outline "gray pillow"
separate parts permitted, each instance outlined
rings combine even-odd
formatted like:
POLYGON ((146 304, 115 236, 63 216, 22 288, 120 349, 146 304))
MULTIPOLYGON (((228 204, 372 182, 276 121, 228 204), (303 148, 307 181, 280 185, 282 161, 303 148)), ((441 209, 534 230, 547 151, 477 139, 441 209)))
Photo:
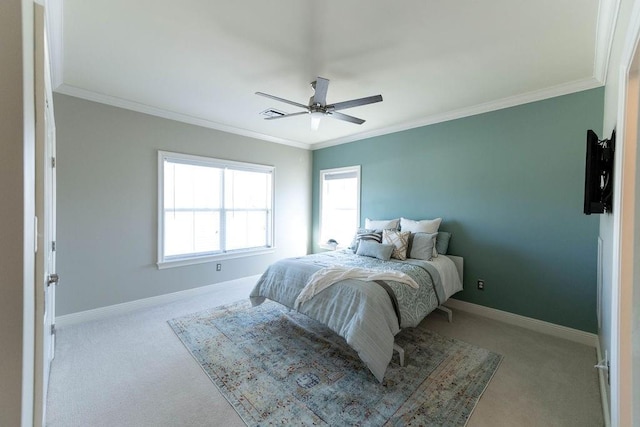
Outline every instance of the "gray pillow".
POLYGON ((449 242, 451 237, 451 233, 442 231, 440 231, 437 236, 435 244, 437 253, 439 254, 443 254, 443 255, 447 254, 449 242))
POLYGON ((358 255, 372 257, 377 258, 383 260, 389 260, 394 249, 396 245, 390 244, 383 244, 368 240, 361 240, 358 246, 356 253, 358 255))
POLYGON ((436 243, 436 237, 440 233, 412 233, 412 242, 409 253, 409 258, 424 260, 428 261, 432 259, 434 246, 436 243))

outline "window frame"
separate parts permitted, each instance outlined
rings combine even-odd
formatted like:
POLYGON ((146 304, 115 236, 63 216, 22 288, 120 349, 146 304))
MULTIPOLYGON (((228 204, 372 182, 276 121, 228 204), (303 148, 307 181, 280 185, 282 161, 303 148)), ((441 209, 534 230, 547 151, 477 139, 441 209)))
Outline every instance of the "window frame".
MULTIPOLYGON (((157 213, 158 217, 157 240, 157 265, 159 269, 205 263, 209 262, 271 253, 275 252, 275 166, 228 160, 204 156, 158 150, 158 196, 157 213), (267 223, 267 246, 229 250, 224 250, 224 238, 227 230, 220 229, 222 250, 214 252, 196 253, 165 257, 164 252, 165 235, 164 210, 164 165, 166 160, 176 163, 198 166, 205 166, 226 169, 267 173, 271 174, 271 194, 270 217, 267 223)), ((226 211, 223 197, 220 212, 223 216, 226 211)), ((224 174, 220 184, 224 188, 224 174)), ((221 225, 226 222, 222 219, 221 225)))
MULTIPOLYGON (((357 181, 356 210, 356 219, 353 230, 354 232, 360 226, 361 199, 361 165, 353 165, 344 167, 325 169, 319 170, 319 212, 319 226, 318 233, 319 239, 323 239, 323 200, 325 175, 355 172, 357 181)), ((346 244, 340 244, 336 247, 329 245, 325 242, 318 242, 318 246, 323 249, 331 249, 331 250, 347 248, 350 242, 346 244)))

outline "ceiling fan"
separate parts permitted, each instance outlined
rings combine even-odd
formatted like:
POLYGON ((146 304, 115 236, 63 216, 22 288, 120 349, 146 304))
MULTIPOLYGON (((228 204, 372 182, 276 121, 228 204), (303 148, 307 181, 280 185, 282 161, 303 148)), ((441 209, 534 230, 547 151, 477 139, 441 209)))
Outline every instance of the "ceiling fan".
POLYGON ((320 120, 323 116, 327 116, 359 125, 363 124, 365 120, 338 112, 338 110, 341 110, 383 101, 382 95, 378 95, 345 101, 327 105, 326 102, 329 80, 318 76, 315 81, 311 82, 311 85, 314 90, 314 94, 309 100, 309 104, 306 105, 278 97, 261 92, 256 92, 256 94, 262 96, 282 102, 304 109, 305 111, 268 117, 264 120, 274 120, 306 114, 311 114, 311 126, 313 130, 317 130, 319 126, 320 120))

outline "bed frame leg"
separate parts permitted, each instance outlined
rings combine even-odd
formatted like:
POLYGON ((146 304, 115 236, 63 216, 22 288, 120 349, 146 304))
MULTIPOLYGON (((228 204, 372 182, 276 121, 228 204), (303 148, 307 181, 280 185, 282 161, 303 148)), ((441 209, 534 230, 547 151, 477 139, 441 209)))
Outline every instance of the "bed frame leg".
POLYGON ((400 364, 401 367, 404 367, 404 349, 397 344, 395 343, 394 342, 393 349, 398 352, 399 356, 400 364))
POLYGON ((445 306, 441 305, 437 307, 437 309, 446 313, 448 318, 448 322, 451 323, 452 323, 452 310, 445 306))

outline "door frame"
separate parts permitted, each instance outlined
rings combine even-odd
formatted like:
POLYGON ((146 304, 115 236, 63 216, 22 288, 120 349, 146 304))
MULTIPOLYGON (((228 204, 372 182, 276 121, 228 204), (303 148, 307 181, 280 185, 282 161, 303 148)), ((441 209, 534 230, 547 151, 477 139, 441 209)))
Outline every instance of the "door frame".
POLYGON ((23 261, 22 286, 22 380, 20 416, 22 426, 32 426, 34 418, 34 383, 35 343, 35 291, 34 287, 35 279, 35 179, 35 132, 34 47, 34 4, 32 0, 21 0, 20 4, 21 8, 22 46, 21 52, 22 70, 23 166, 23 204, 22 208, 23 216, 23 245, 15 249, 22 252, 23 261))
POLYGON ((35 60, 34 69, 35 77, 36 144, 35 155, 36 159, 35 166, 36 185, 35 191, 36 220, 35 299, 35 367, 34 390, 34 415, 33 426, 38 427, 45 425, 47 393, 51 363, 54 356, 55 336, 53 330, 55 322, 55 284, 50 280, 56 272, 55 267, 55 197, 55 122, 53 114, 53 105, 47 34, 46 9, 37 3, 34 8, 35 60))
POLYGON ((640 199, 640 186, 638 182, 638 165, 640 161, 640 152, 637 147, 640 136, 640 3, 636 1, 633 7, 624 44, 620 63, 616 153, 614 166, 617 170, 614 179, 613 228, 613 261, 611 314, 612 312, 611 357, 611 424, 615 426, 630 425, 640 421, 638 403, 634 403, 634 393, 638 401, 640 383, 638 376, 638 350, 634 348, 634 340, 638 340, 638 330, 634 338, 634 320, 639 317, 640 270, 633 265, 640 265, 640 251, 635 246, 635 242, 640 236, 640 209, 637 209, 640 199))

